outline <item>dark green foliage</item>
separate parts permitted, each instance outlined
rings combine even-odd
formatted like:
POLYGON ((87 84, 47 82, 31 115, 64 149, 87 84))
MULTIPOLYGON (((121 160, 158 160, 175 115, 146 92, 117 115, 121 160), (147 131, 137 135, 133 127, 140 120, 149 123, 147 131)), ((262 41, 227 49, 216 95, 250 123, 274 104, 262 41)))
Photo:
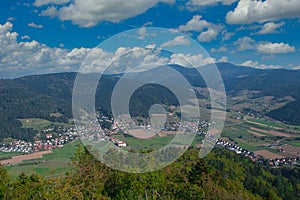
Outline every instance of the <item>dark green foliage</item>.
POLYGON ((4 198, 5 196, 5 195, 9 181, 9 177, 8 177, 6 169, 1 166, 0 167, 0 199, 4 198))
MULTIPOLYGON (((296 124, 300 124, 300 102, 299 100, 287 104, 283 107, 272 111, 267 114, 268 116, 280 121, 288 123, 298 125, 296 124)), ((299 92, 300 94, 300 91, 299 92)))
POLYGON ((300 198, 300 172, 298 168, 270 168, 254 163, 247 158, 236 154, 230 151, 222 149, 216 149, 204 159, 198 159, 198 150, 192 149, 188 150, 182 157, 172 164, 156 172, 132 174, 114 170, 107 167, 99 161, 95 160, 92 156, 85 148, 79 147, 74 159, 72 171, 68 172, 65 176, 48 178, 46 179, 36 175, 28 176, 24 174, 20 174, 16 180, 10 180, 5 169, 0 167, 0 198, 9 199, 229 199, 278 199, 295 200, 300 198))

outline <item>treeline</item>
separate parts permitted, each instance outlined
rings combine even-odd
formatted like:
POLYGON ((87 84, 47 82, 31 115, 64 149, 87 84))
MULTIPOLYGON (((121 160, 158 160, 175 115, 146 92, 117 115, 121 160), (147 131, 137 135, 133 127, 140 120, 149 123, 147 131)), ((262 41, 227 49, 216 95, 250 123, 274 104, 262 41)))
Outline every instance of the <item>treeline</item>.
POLYGON ((62 177, 43 178, 37 175, 30 175, 20 174, 18 178, 14 180, 9 178, 5 169, 0 167, 0 198, 7 199, 231 199, 284 199, 291 200, 300 198, 300 173, 298 168, 280 168, 276 169, 266 168, 230 151, 222 149, 216 149, 204 159, 199 159, 197 149, 189 149, 180 159, 165 168, 155 172, 139 174, 131 174, 111 169, 94 159, 86 149, 79 148, 74 158, 72 170, 62 177))
MULTIPOLYGON (((298 125, 300 124, 300 100, 296 101, 294 101, 290 103, 289 103, 282 107, 278 109, 272 111, 268 113, 268 116, 272 118, 286 123, 298 125)), ((299 92, 300 94, 300 91, 298 91, 299 92)))

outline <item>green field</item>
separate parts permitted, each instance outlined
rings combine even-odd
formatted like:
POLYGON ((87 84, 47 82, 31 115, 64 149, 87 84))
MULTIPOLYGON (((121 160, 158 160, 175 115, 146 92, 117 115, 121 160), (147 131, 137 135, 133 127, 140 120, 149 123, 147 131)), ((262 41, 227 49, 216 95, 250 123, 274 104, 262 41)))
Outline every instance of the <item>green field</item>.
POLYGON ((270 127, 281 129, 288 129, 292 131, 296 131, 300 132, 300 126, 294 125, 285 124, 281 122, 277 121, 271 121, 264 119, 252 119, 248 120, 251 121, 263 124, 270 127))
POLYGON ((161 148, 170 142, 174 137, 174 135, 168 135, 164 137, 156 137, 149 139, 138 139, 132 136, 124 134, 126 135, 124 135, 126 143, 130 146, 129 147, 137 151, 141 150, 142 149, 151 149, 149 148, 156 150, 161 148))
POLYGON ((4 160, 9 159, 13 156, 20 155, 20 153, 14 152, 6 152, 8 153, 4 152, 0 152, 0 160, 4 160))
MULTIPOLYGON (((270 151, 274 153, 278 153, 278 151, 267 146, 270 144, 289 144, 295 146, 299 146, 300 144, 299 140, 300 135, 300 131, 297 130, 298 126, 291 126, 280 122, 274 121, 269 120, 261 118, 259 119, 255 118, 251 118, 247 117, 249 118, 238 120, 227 120, 226 122, 221 136, 230 140, 237 144, 241 147, 250 151, 265 150, 270 151), (275 131, 284 132, 292 135, 293 137, 288 138, 280 136, 273 135, 270 133, 265 132, 267 131, 271 131, 275 131), (253 134, 254 133, 258 133, 256 134, 261 134, 261 136, 253 134), (256 129, 250 129, 252 128, 258 128, 256 129), (252 134, 249 131, 253 132, 252 134)), ((236 113, 228 113, 228 116, 236 116, 236 113)))
POLYGON ((20 119, 18 120, 22 122, 22 128, 31 128, 36 130, 41 131, 45 129, 51 125, 55 125, 64 127, 69 125, 65 123, 52 122, 47 120, 36 118, 29 118, 27 119, 20 119))
POLYGON ((53 153, 44 155, 43 157, 44 158, 27 161, 25 161, 22 163, 7 167, 9 175, 13 177, 17 177, 19 174, 23 172, 27 174, 31 174, 35 173, 40 175, 43 176, 53 176, 61 174, 63 174, 69 170, 71 169, 70 165, 72 157, 73 157, 76 151, 77 147, 80 143, 80 140, 76 140, 71 143, 64 146, 60 148, 53 150, 53 153))

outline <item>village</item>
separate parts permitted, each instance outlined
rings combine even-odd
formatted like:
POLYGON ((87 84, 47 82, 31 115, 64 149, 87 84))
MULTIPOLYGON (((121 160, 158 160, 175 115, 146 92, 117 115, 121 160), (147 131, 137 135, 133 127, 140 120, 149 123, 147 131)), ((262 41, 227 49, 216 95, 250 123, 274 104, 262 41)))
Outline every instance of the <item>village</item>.
MULTIPOLYGON (((222 139, 216 139, 213 135, 208 133, 209 128, 213 122, 201 121, 196 122, 182 122, 170 123, 166 123, 163 128, 161 128, 160 132, 175 133, 181 129, 187 131, 191 131, 212 141, 219 147, 227 149, 250 159, 254 162, 256 162, 271 166, 300 165, 300 158, 291 158, 283 157, 271 159, 267 159, 257 153, 246 150, 231 141, 226 140, 226 138, 222 139)), ((0 144, 0 152, 15 152, 23 154, 29 154, 37 152, 52 150, 63 146, 83 136, 85 130, 78 129, 73 126, 66 128, 58 128, 54 133, 54 127, 48 128, 42 131, 43 136, 33 142, 28 142, 20 140, 14 140, 13 142, 0 144)), ((86 137, 92 140, 109 141, 121 148, 129 146, 126 142, 114 137, 117 134, 123 133, 128 134, 128 130, 134 124, 118 122, 104 115, 97 115, 97 119, 95 122, 99 123, 99 127, 91 134, 86 137)), ((149 131, 152 129, 151 125, 144 123, 139 124, 140 130, 149 131)), ((196 145, 201 147, 202 144, 196 145)))
POLYGON ((42 131, 43 135, 33 142, 28 142, 20 140, 14 140, 8 143, 4 143, 0 145, 0 152, 15 152, 24 154, 28 154, 36 152, 51 150, 55 149, 71 142, 74 140, 78 139, 77 129, 73 127, 69 128, 62 128, 58 129, 58 132, 53 132, 55 127, 51 127, 42 131))
MULTIPOLYGON (((231 141, 227 141, 226 139, 215 139, 214 136, 209 134, 208 131, 209 128, 213 122, 201 121, 192 123, 190 122, 184 122, 181 127, 179 122, 175 123, 166 123, 164 127, 160 131, 165 131, 174 132, 178 131, 179 127, 185 128, 187 130, 192 131, 211 140, 216 143, 217 146, 227 149, 236 153, 244 156, 255 162, 261 163, 267 165, 277 167, 277 166, 294 165, 300 165, 300 157, 283 157, 271 159, 267 159, 257 153, 246 150, 231 141)), ((112 130, 106 129, 105 130, 106 135, 110 137, 107 138, 116 145, 120 147, 125 147, 127 146, 126 142, 115 139, 111 136, 120 131, 124 133, 128 133, 128 128, 131 124, 117 123, 111 118, 110 122, 112 122, 112 130)), ((140 124, 140 128, 147 131, 151 129, 151 125, 147 124, 140 124)), ((101 119, 103 120, 107 120, 107 116, 101 119)))

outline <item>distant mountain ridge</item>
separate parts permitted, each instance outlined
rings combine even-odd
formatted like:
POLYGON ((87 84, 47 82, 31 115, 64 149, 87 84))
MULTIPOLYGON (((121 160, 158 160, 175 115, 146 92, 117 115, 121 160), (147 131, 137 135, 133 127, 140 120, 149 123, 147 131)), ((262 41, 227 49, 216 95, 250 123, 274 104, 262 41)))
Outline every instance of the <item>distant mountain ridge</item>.
MULTIPOLYGON (((72 101, 72 89, 77 73, 63 73, 39 75, 35 75, 12 79, 0 79, 0 140, 7 137, 18 137, 25 138, 30 137, 30 131, 24 135, 24 130, 21 129, 21 123, 16 119, 23 118, 29 118, 36 117, 56 121, 65 122, 72 117, 71 103, 72 101), (64 114, 58 118, 49 115, 56 112, 64 114)), ((217 66, 223 78, 227 94, 233 96, 243 90, 252 90, 261 91, 260 95, 271 95, 279 98, 287 96, 292 96, 296 101, 286 105, 277 111, 273 111, 269 114, 272 118, 284 121, 290 123, 299 123, 300 113, 295 109, 291 109, 293 106, 300 107, 300 70, 286 70, 282 69, 270 70, 264 70, 238 66, 228 63, 216 63, 217 66), (289 115, 282 114, 288 112, 289 115)), ((148 85, 139 89, 136 95, 144 100, 148 106, 160 101, 169 104, 176 104, 178 103, 167 89, 156 85, 148 85)), ((96 106, 99 109, 109 110, 111 91, 119 79, 120 75, 105 75, 102 80, 96 96, 97 101, 96 106)), ((171 65, 171 67, 181 73, 193 86, 200 87, 206 87, 205 83, 196 71, 196 69, 182 67, 178 65, 171 65)), ((146 114, 142 109, 146 108, 136 99, 135 103, 138 108, 133 112, 137 113, 146 114)), ((201 71, 210 66, 208 65, 198 69, 201 71)))

